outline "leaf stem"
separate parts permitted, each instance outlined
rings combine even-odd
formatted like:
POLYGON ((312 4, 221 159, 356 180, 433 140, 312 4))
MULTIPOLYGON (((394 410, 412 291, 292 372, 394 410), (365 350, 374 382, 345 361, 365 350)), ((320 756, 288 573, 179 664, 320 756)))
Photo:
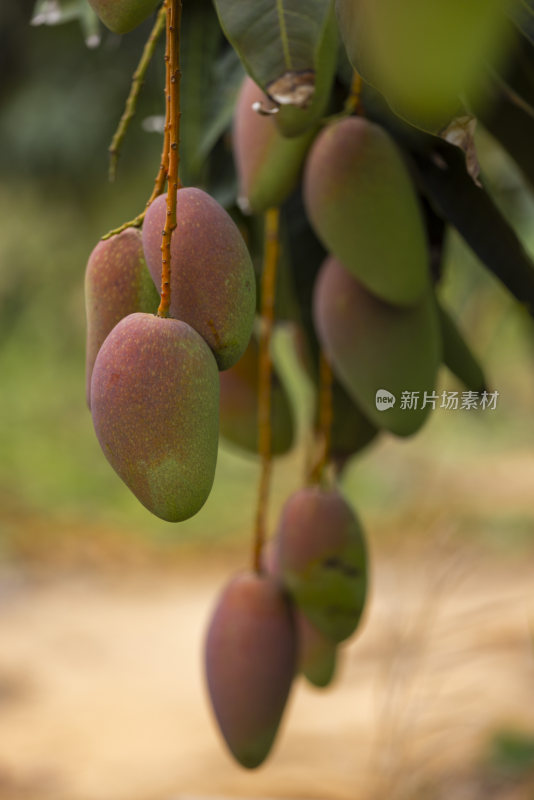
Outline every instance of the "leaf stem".
POLYGON ((180 58, 180 35, 182 8, 182 0, 168 0, 167 11, 167 27, 169 90, 166 113, 166 130, 168 126, 169 143, 167 200, 167 210, 161 245, 162 257, 161 292, 161 300, 157 313, 158 317, 168 317, 171 297, 171 238, 177 224, 176 214, 177 200, 177 191, 179 187, 179 165, 180 113, 180 85, 181 81, 180 58))
POLYGON ((279 208, 271 208, 265 213, 264 259, 261 283, 261 313, 262 325, 260 339, 258 401, 258 446, 261 463, 261 467, 256 516, 253 556, 253 568, 259 575, 263 570, 261 557, 266 535, 266 522, 271 473, 272 469, 271 444, 271 378, 272 374, 271 343, 274 318, 276 274, 279 255, 279 208))
POLYGON ((133 75, 130 91, 119 124, 110 144, 109 151, 110 160, 109 167, 109 181, 113 182, 116 177, 118 160, 121 148, 130 123, 135 114, 139 95, 142 88, 148 67, 153 57, 158 40, 165 26, 166 11, 164 4, 159 11, 153 28, 143 50, 141 58, 133 75))

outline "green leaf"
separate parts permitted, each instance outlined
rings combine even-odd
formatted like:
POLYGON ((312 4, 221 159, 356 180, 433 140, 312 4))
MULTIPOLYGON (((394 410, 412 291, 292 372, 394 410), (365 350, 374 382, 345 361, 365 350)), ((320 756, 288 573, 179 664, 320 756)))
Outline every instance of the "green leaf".
POLYGON ((318 51, 331 8, 331 0, 257 0, 253 3, 240 0, 214 0, 221 25, 229 41, 237 52, 250 76, 279 103, 305 107, 310 101, 314 91, 314 75, 317 65, 318 51))
POLYGON ((412 153, 418 184, 437 212, 452 224, 483 263, 521 303, 525 304, 530 314, 534 316, 534 264, 524 248, 516 233, 503 216, 487 192, 476 186, 466 171, 465 160, 460 150, 445 143, 440 143, 429 153, 412 153))
POLYGON ((182 72, 181 109, 185 122, 181 131, 181 163, 180 172, 183 183, 189 186, 207 181, 207 160, 217 141, 230 125, 237 95, 243 76, 243 69, 237 55, 224 40, 217 17, 209 0, 197 0, 196 4, 185 4, 182 19, 183 27, 181 61, 182 72))
POLYGON ((100 43, 100 24, 96 14, 86 0, 36 0, 30 24, 34 26, 45 25, 56 25, 68 23, 75 20, 79 21, 84 37, 87 46, 91 48, 97 47, 100 43))
POLYGON ((510 15, 523 34, 534 44, 534 0, 517 0, 510 6, 510 15))

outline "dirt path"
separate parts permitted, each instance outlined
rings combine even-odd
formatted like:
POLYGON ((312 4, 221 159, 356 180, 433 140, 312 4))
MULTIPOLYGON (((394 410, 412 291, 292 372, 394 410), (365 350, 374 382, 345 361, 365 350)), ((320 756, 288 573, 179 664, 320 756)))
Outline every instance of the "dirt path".
MULTIPOLYGON (((148 571, 119 576, 79 574, 37 581, 7 571, 0 579, 0 796, 5 800, 175 800, 203 796, 324 798, 346 800, 415 798, 421 786, 431 785, 433 798, 451 781, 464 775, 490 732, 505 724, 534 730, 534 596, 531 564, 525 559, 500 563, 474 552, 455 554, 431 548, 424 556, 374 557, 372 600, 363 633, 344 648, 337 681, 331 689, 320 692, 298 681, 274 752, 263 768, 249 774, 234 765, 218 739, 205 697, 201 670, 202 637, 211 608, 231 564, 205 573, 196 562, 186 563, 171 575, 148 571)), ((449 798, 479 798, 475 792, 449 794, 449 798)))

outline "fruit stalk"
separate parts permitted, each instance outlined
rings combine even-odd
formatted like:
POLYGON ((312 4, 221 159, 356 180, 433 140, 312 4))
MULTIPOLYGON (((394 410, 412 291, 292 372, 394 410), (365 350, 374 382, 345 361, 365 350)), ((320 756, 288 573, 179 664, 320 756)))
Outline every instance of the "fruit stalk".
POLYGON ((265 239, 264 260, 261 287, 261 309, 262 327, 260 339, 258 405, 258 448, 261 461, 261 468, 256 517, 253 558, 253 568, 259 575, 262 571, 261 556, 265 538, 266 518, 271 470, 271 380, 272 366, 270 350, 274 317, 276 274, 279 252, 279 208, 270 208, 265 215, 265 239))
POLYGON ((332 391, 333 375, 331 367, 322 348, 321 347, 319 359, 319 409, 318 430, 320 442, 320 450, 318 458, 316 462, 312 467, 309 477, 309 482, 313 484, 317 484, 321 483, 326 468, 330 460, 331 442, 331 436, 333 413, 332 391))
POLYGON ((166 221, 162 236, 162 242, 161 301, 157 313, 159 317, 168 317, 170 301, 171 236, 177 225, 176 215, 177 193, 179 186, 179 139, 180 117, 180 84, 181 80, 180 59, 180 35, 182 4, 182 0, 168 0, 167 9, 167 29, 170 84, 169 99, 166 111, 166 127, 169 126, 169 163, 167 175, 168 181, 166 221))
POLYGON ((158 40, 165 26, 166 12, 166 2, 159 11, 153 28, 143 50, 141 58, 133 75, 130 91, 120 121, 109 148, 110 161, 109 166, 109 181, 113 182, 116 177, 117 165, 121 147, 131 121, 135 115, 138 98, 143 85, 146 73, 155 51, 158 40))

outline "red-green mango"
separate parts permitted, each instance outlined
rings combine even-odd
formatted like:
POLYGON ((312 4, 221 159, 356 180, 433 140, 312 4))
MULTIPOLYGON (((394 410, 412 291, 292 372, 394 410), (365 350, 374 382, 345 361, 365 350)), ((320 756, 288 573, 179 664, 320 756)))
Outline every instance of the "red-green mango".
POLYGON ((217 458, 218 434, 219 373, 212 353, 201 337, 185 322, 136 312, 126 317, 115 326, 102 345, 95 362, 91 384, 91 409, 95 430, 104 454, 117 473, 137 497, 151 512, 167 521, 181 521, 195 514, 206 501, 212 486, 217 458))

